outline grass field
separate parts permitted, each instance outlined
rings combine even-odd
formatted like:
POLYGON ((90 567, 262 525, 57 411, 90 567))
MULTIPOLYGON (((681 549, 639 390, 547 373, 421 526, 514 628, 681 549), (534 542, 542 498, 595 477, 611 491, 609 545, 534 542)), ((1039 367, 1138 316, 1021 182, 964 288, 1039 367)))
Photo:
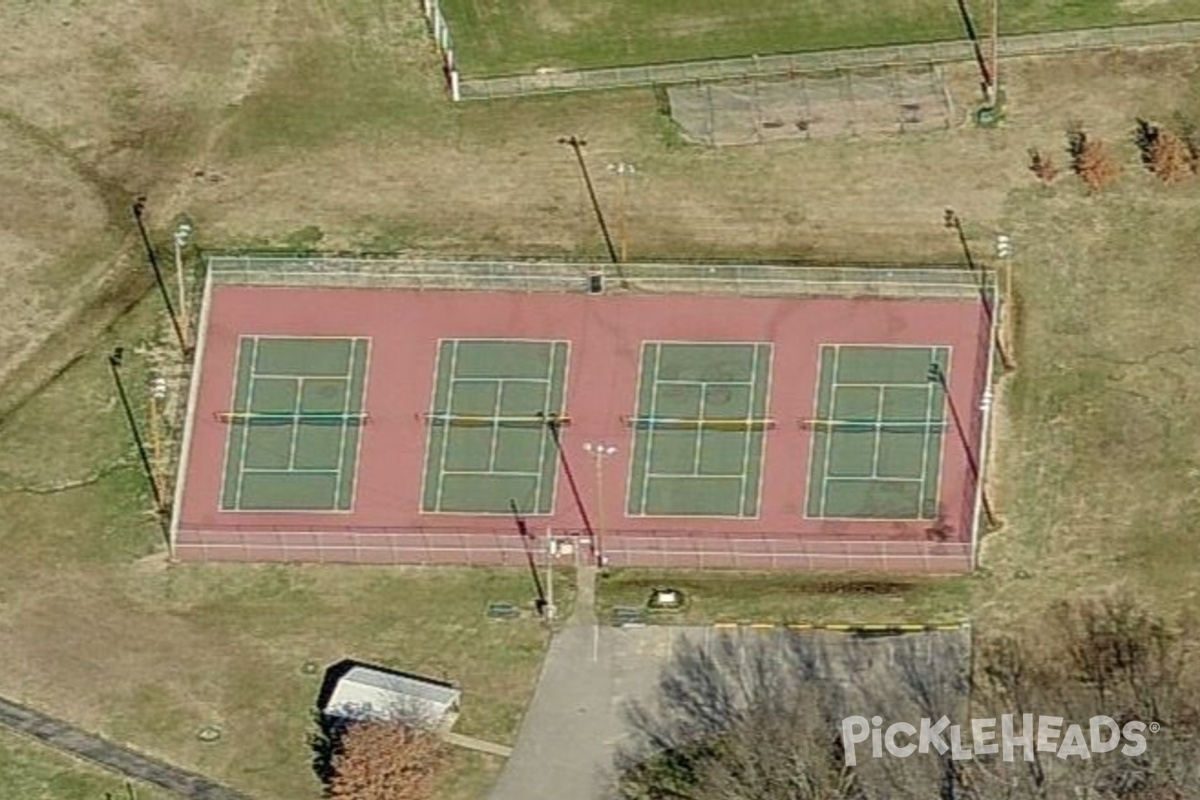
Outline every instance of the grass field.
MULTIPOLYGON (((995 498, 1006 525, 988 540, 979 578, 861 590, 837 580, 774 578, 762 592, 758 576, 672 576, 694 601, 687 618, 892 618, 970 612, 986 623, 1035 619, 1048 602, 1087 586, 1125 585, 1173 608, 1195 602, 1200 471, 1194 354, 1197 180, 1165 189, 1139 170, 1130 138, 1135 115, 1167 120, 1178 110, 1200 116, 1200 49, 1040 59, 1006 66, 1010 102, 1006 126, 865 142, 842 140, 717 151, 681 146, 648 92, 449 107, 416 4, 340 3, 190 3, 181 11, 121 0, 87 8, 64 1, 0 9, 0 39, 7 52, 0 89, 0 162, 9 199, 0 211, 0 268, 7 290, 1 328, 0 547, 1 692, 269 799, 315 797, 303 739, 316 683, 300 666, 351 655, 455 676, 467 691, 464 731, 510 741, 540 660, 545 635, 534 624, 485 625, 478 611, 488 599, 510 599, 529 590, 521 573, 270 567, 163 568, 157 529, 143 516, 144 492, 102 361, 107 346, 164 336, 140 257, 124 205, 134 192, 148 192, 154 234, 167 243, 173 215, 187 210, 207 248, 246 245, 601 257, 603 247, 569 152, 553 141, 564 132, 586 134, 601 202, 615 203, 619 184, 602 166, 621 159, 639 166, 630 186, 630 256, 954 261, 958 245, 940 224, 944 206, 956 208, 982 258, 998 229, 1014 237, 1020 368, 1001 396, 995 498), (1063 129, 1078 118, 1119 152, 1127 173, 1111 194, 1089 199, 1069 176, 1043 190, 1025 170, 1027 147, 1062 155, 1063 129), (193 732, 209 722, 226 729, 220 744, 201 746, 193 732)), ((659 574, 617 573, 602 583, 602 603, 640 603, 659 574)), ((496 762, 463 755, 464 769, 445 796, 480 797, 496 762)), ((946 70, 959 109, 973 103, 976 78, 966 64, 946 70)), ((1147 15, 1173 14, 1182 4, 1145 5, 1147 15)), ((1077 3, 1076 15, 1116 4, 1077 3)), ((23 763, 5 748, 0 769, 23 763)), ((144 386, 133 354, 128 378, 144 386)))
POLYGON ((613 619, 616 607, 644 609, 653 589, 666 586, 683 592, 686 605, 678 611, 649 613, 647 620, 668 624, 701 624, 713 622, 764 623, 860 623, 869 624, 958 622, 970 616, 972 591, 978 579, 968 577, 929 580, 889 576, 848 574, 835 576, 803 573, 746 573, 710 571, 628 569, 612 571, 598 583, 599 612, 602 619, 613 619))
MULTIPOLYGON (((547 633, 533 618, 502 622, 485 619, 485 604, 494 599, 529 605, 534 594, 525 571, 254 567, 167 568, 156 528, 141 512, 147 495, 107 384, 107 370, 99 354, 71 368, 37 399, 0 426, 7 447, 0 457, 0 516, 7 520, 2 540, 5 556, 0 565, 0 650, 6 654, 0 693, 265 798, 292 800, 318 795, 305 740, 321 679, 302 670, 307 661, 325 666, 348 656, 459 682, 464 690, 463 714, 456 730, 511 744, 541 659, 547 633), (215 745, 198 742, 196 730, 211 723, 223 728, 223 737, 215 745)), ((451 778, 445 797, 475 796, 500 762, 462 753, 455 758, 465 771, 451 778)), ((145 302, 108 339, 136 343, 157 310, 145 302)), ((0 770, 26 770, 27 756, 0 751, 0 770)), ((129 382, 139 384, 138 357, 130 354, 129 382)), ((565 575, 557 587, 569 609, 571 586, 565 575)))
POLYGON ((5 797, 23 800, 105 800, 109 795, 115 800, 173 800, 173 796, 142 784, 133 784, 134 796, 130 796, 123 780, 107 772, 64 756, 37 743, 6 732, 0 732, 0 781, 5 797))
MULTIPOLYGON (((761 0, 752 4, 733 4, 723 0, 500 0, 443 0, 442 7, 455 43, 456 58, 463 73, 472 77, 527 72, 540 68, 591 68, 956 39, 966 35, 956 4, 942 0, 915 0, 882 3, 874 0, 761 0)), ((1119 0, 1085 0, 1065 3, 1046 0, 1005 0, 1000 32, 1010 34, 1188 19, 1200 15, 1194 3, 1184 0, 1133 4, 1119 0)), ((983 0, 968 1, 975 25, 982 31, 988 31, 990 3, 983 0)))

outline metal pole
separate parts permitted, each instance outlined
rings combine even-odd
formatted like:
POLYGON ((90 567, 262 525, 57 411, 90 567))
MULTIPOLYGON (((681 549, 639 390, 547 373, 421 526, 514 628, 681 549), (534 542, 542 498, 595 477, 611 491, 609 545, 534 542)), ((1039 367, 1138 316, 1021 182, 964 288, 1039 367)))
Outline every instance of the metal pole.
POLYGON ((192 230, 191 224, 182 221, 177 227, 173 238, 178 297, 181 327, 184 333, 187 346, 190 347, 190 341, 188 337, 190 330, 190 324, 186 286, 184 276, 182 251, 192 230))
POLYGON ((561 144, 569 145, 573 150, 595 214, 603 236, 610 259, 614 264, 619 264, 620 261, 600 205, 581 149, 587 144, 585 140, 573 135, 569 137, 560 137, 557 141, 561 144))
POLYGON ((533 551, 534 538, 529 531, 525 520, 520 512, 515 499, 510 498, 509 503, 510 509, 514 517, 536 591, 536 605, 539 615, 544 613, 548 603, 537 568, 533 551))
POLYGON ((144 222, 145 197, 138 197, 131 207, 141 238, 159 290, 181 348, 185 356, 188 352, 188 345, 161 272, 156 253, 149 238, 144 222))
POLYGON ((160 377, 151 381, 149 403, 149 416, 152 452, 156 480, 160 488, 161 496, 166 496, 168 492, 166 482, 162 444, 160 411, 159 404, 165 397, 167 389, 166 381, 160 377))
POLYGON ((596 553, 597 563, 601 559, 595 532, 583 501, 572 469, 561 442, 560 429, 560 423, 556 414, 546 414, 542 412, 537 412, 537 416, 544 419, 556 448, 561 466, 568 481, 569 488, 580 514, 581 520, 589 537, 593 543, 593 549, 596 553))
MULTIPOLYGON (((982 478, 979 464, 972 448, 956 404, 950 392, 945 374, 938 363, 930 363, 927 377, 930 382, 934 382, 940 385, 947 403, 950 409, 954 426, 967 460, 975 485, 982 487, 982 478)), ((994 526, 995 518, 987 498, 986 491, 981 490, 982 500, 984 511, 990 525, 994 526)))
POLYGON ((628 213, 629 177, 636 173, 635 165, 622 162, 608 164, 608 170, 616 174, 619 181, 619 194, 620 202, 619 221, 620 263, 627 263, 628 259, 627 253, 628 247, 628 213))
POLYGON ((992 70, 991 74, 992 100, 993 104, 997 104, 1001 101, 999 95, 1000 87, 998 73, 998 48, 999 26, 998 16, 999 14, 999 0, 993 0, 992 9, 991 66, 992 70))
POLYGON ((960 218, 952 208, 945 208, 944 213, 944 227, 955 230, 969 270, 977 276, 977 283, 981 301, 990 322, 993 314, 993 310, 991 301, 987 294, 986 277, 982 271, 978 269, 975 261, 960 218))
POLYGON ((992 89, 992 79, 980 45, 977 33, 964 0, 957 0, 958 7, 967 33, 973 48, 975 58, 982 76, 982 87, 985 97, 990 100, 992 89))
POLYGON ((547 528, 547 550, 546 573, 547 609, 547 619, 554 619, 556 611, 553 598, 553 562, 555 555, 555 541, 552 533, 552 529, 547 528))
POLYGON ((169 529, 166 523, 164 513, 166 507, 159 489, 147 451, 121 378, 120 372, 123 356, 123 348, 117 348, 108 357, 109 366, 128 425, 136 446, 144 473, 151 490, 156 514, 169 544, 169 529))
POLYGON ((605 563, 602 544, 606 532, 605 521, 605 505, 603 476, 605 459, 617 452, 615 447, 601 443, 584 442, 584 450, 593 456, 596 470, 598 514, 597 541, 597 565, 603 567, 605 563))

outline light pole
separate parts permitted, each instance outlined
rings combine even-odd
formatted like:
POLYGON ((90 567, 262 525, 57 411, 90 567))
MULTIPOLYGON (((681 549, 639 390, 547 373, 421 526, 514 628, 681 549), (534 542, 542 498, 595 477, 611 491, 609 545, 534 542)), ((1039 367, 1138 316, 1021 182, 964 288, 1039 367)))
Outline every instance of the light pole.
POLYGON ((628 238, 627 234, 628 200, 628 178, 637 172, 635 165, 621 162, 607 164, 607 168, 609 172, 616 174, 620 183, 620 197, 618 238, 620 243, 620 263, 627 263, 627 250, 628 238))
POLYGON ((941 366, 935 362, 930 364, 927 373, 927 380, 940 386, 951 413, 953 423, 958 437, 967 459, 974 483, 979 488, 983 506, 989 525, 994 527, 995 519, 985 490, 981 483, 982 478, 979 464, 972 448, 955 401, 949 390, 947 378, 941 366))
POLYGON ((156 377, 151 380, 149 388, 149 415, 152 458, 155 470, 155 475, 162 497, 166 497, 168 493, 163 453, 161 426, 161 408, 167 396, 168 386, 166 379, 161 377, 156 377))
POLYGON ((593 457, 596 471, 597 487, 598 521, 595 551, 596 555, 597 566, 603 567, 605 563, 602 546, 602 542, 605 531, 605 508, 603 488, 603 469, 605 460, 617 453, 617 447, 601 443, 584 442, 583 449, 593 457))
POLYGON ((132 205, 131 209, 149 262, 153 272, 154 277, 181 348, 181 352, 186 356, 189 351, 187 343, 160 269, 156 253, 149 237, 144 220, 146 198, 139 196, 132 205))
POLYGON ((586 140, 573 135, 569 137, 558 137, 558 143, 570 146, 574 153, 605 243, 611 261, 615 264, 619 264, 619 259, 600 205, 581 149, 587 144, 586 140))
MULTIPOLYGON (((1004 263, 1005 292, 1003 296, 1007 298, 1011 305, 1013 295, 1012 288, 1012 264, 1008 260, 1012 254, 1012 247, 1011 238, 1005 234, 997 234, 996 243, 996 257, 1004 263)), ((1008 355, 1003 344, 1003 338, 998 329, 996 335, 995 345, 1003 367, 1007 371, 1013 369, 1014 364, 1008 355)))
POLYGON ((182 250, 187 244, 193 229, 190 223, 182 220, 176 227, 174 234, 174 251, 180 319, 180 324, 184 334, 185 342, 188 342, 189 330, 188 302, 184 277, 182 250))
POLYGON ((977 266, 963 227, 961 220, 953 208, 945 208, 943 222, 945 228, 955 230, 969 270, 977 275, 977 281, 981 301, 990 323, 993 313, 992 303, 987 293, 985 274, 977 266))
POLYGON ((123 362, 124 348, 116 347, 108 357, 108 364, 129 429, 136 446, 140 461, 152 495, 155 513, 169 548, 170 546, 170 531, 166 516, 167 508, 156 477, 122 379, 121 370, 123 362))

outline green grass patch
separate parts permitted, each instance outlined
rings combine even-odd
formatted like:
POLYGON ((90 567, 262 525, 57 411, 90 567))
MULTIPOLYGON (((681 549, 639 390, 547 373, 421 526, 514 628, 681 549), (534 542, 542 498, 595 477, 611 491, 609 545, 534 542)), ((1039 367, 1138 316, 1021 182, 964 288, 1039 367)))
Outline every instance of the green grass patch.
POLYGON ((107 796, 117 800, 174 800, 174 796, 140 783, 133 783, 131 795, 124 780, 108 772, 20 736, 4 731, 0 735, 0 783, 5 797, 23 800, 104 800, 107 796))
MULTIPOLYGON (((455 44, 456 57, 465 75, 474 76, 527 72, 539 67, 590 68, 946 40, 965 37, 965 29, 954 3, 934 0, 883 3, 876 0, 762 0, 753 4, 732 4, 724 0, 557 0, 553 4, 531 0, 443 0, 443 7, 455 44)), ((1046 0, 1006 0, 1002 8, 1001 33, 1010 34, 1188 19, 1199 15, 1194 2, 1183 0, 1146 4, 1141 8, 1115 0, 1073 0, 1053 3, 1046 0)), ((990 3, 974 0, 969 4, 977 30, 988 31, 990 3)))
MULTIPOLYGON (((101 341, 96 351, 66 371, 53 386, 0 427, 8 446, 0 457, 0 516, 8 522, 0 532, 5 558, 0 563, 6 660, 40 665, 36 675, 13 670, 0 677, 0 692, 17 696, 37 708, 267 800, 315 797, 319 793, 306 743, 321 677, 304 672, 306 661, 326 667, 347 657, 457 682, 465 694, 457 731, 511 745, 539 670, 548 634, 531 612, 535 591, 525 569, 443 569, 260 565, 165 565, 159 531, 145 511, 148 497, 103 359, 110 341, 101 341), (519 620, 488 620, 485 611, 489 601, 510 601, 527 610, 519 620), (195 734, 207 724, 222 729, 220 741, 202 744, 195 734)), ((451 781, 465 793, 486 782, 496 769, 484 759, 464 759, 451 781)), ((148 333, 142 310, 155 304, 153 297, 114 331, 114 340, 137 341, 148 333)), ((130 388, 145 386, 142 357, 131 348, 125 356, 130 388)), ((556 580, 556 596, 569 608, 573 591, 568 573, 556 580)), ((19 796, 75 797, 67 791, 19 796)))
POLYGON ((646 621, 673 624, 703 624, 716 622, 781 623, 930 623, 959 621, 969 613, 973 579, 965 577, 913 579, 874 575, 764 572, 620 569, 611 571, 597 583, 597 608, 602 620, 611 620, 617 607, 636 607, 645 610, 654 587, 669 587, 684 592, 686 605, 677 611, 646 611, 646 621))

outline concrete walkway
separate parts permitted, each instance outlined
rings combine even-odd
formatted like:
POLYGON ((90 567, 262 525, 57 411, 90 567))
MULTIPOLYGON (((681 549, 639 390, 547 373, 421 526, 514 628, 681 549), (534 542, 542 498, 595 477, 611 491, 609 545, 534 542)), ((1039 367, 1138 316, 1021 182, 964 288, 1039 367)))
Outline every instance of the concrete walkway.
POLYGON ((0 698, 0 726, 35 739, 50 747, 100 766, 141 782, 154 785, 182 797, 198 800, 251 800, 248 796, 222 786, 203 777, 87 733, 65 722, 35 711, 7 699, 0 698))
POLYGON ((526 713, 514 751, 489 800, 591 800, 604 776, 597 773, 597 765, 604 762, 605 742, 612 739, 612 676, 608 660, 600 658, 600 631, 595 614, 595 566, 583 566, 578 569, 575 611, 551 642, 532 703, 526 713))

